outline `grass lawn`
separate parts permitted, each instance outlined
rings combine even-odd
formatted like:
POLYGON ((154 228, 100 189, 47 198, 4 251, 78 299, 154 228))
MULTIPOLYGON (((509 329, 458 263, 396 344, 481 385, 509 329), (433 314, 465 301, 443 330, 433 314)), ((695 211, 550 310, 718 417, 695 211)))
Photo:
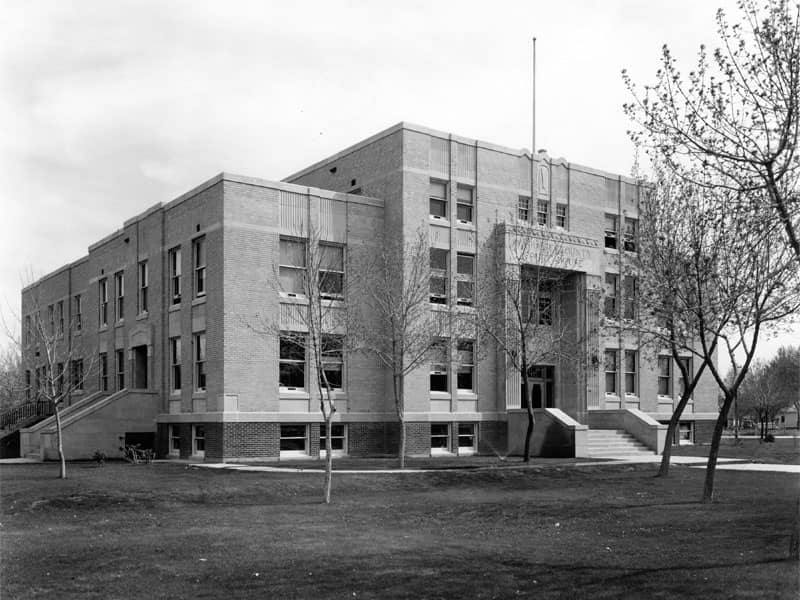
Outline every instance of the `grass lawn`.
MULTIPOLYGON (((721 440, 719 457, 732 458, 765 463, 800 464, 800 437, 778 438, 773 442, 763 442, 757 438, 750 437, 737 439, 725 437, 721 440)), ((673 447, 672 455, 691 456, 708 456, 710 445, 690 445, 673 447)))
POLYGON ((544 467, 483 469, 401 474, 340 474, 334 478, 333 505, 320 504, 322 474, 307 473, 251 473, 202 469, 172 462, 147 465, 74 463, 68 467, 69 480, 57 480, 57 464, 0 465, 2 570, 0 588, 1 598, 479 598, 720 598, 743 597, 797 598, 799 565, 786 560, 799 477, 782 473, 718 472, 718 502, 711 506, 698 504, 704 470, 675 467, 669 480, 652 477, 657 465, 588 467, 546 462, 544 467))

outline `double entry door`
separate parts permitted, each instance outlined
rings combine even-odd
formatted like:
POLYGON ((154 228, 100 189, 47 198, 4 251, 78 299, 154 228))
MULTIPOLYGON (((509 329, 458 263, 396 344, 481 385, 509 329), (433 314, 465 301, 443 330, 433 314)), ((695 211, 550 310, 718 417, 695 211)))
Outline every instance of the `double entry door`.
MULTIPOLYGON (((529 367, 527 375, 528 389, 531 396, 531 404, 534 409, 539 408, 555 408, 554 381, 554 367, 547 365, 534 365, 529 367)), ((522 405, 525 406, 524 399, 522 405)))

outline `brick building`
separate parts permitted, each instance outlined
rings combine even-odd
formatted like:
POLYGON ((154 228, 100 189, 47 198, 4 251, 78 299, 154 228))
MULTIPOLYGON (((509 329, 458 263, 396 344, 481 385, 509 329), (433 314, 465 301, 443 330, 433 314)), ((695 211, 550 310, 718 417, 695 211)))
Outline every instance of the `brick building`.
MULTIPOLYGON (((631 180, 538 154, 532 163, 530 153, 401 123, 276 183, 223 173, 166 204, 159 204, 126 221, 121 229, 89 247, 88 254, 22 290, 23 319, 51 311, 73 325, 64 331, 92 357, 93 368, 64 411, 65 449, 69 458, 89 457, 96 448, 115 454, 121 436, 153 444, 161 455, 214 461, 319 456, 321 415, 313 381, 317 376, 302 348, 251 325, 264 317, 291 329, 288 307, 299 302, 290 290, 303 265, 303 245, 312 227, 329 254, 331 269, 347 278, 349 266, 393 237, 408 238, 424 227, 431 247, 431 303, 471 308, 474 281, 490 266, 490 244, 505 248, 518 236, 534 236, 559 247, 569 261, 558 267, 566 276, 569 291, 554 299, 577 337, 596 330, 582 342, 584 370, 554 361, 532 367, 527 376, 539 419, 534 447, 539 454, 588 455, 592 430, 623 430, 656 451, 682 384, 669 357, 644 353, 636 336, 624 327, 636 278, 628 263, 637 246, 639 189, 631 180)), ((425 365, 405 381, 409 454, 520 453, 524 424, 519 378, 498 351, 472 352, 483 340, 451 340, 435 366, 425 365)), ((331 432, 335 450, 354 456, 396 454, 398 433, 388 373, 366 355, 345 353, 330 367, 337 386, 337 412, 331 432)), ((696 390, 680 428, 683 441, 706 439, 716 416, 716 390, 707 377, 696 390)), ((22 432, 22 454, 53 455, 53 423, 47 421, 22 432)), ((27 339, 25 364, 35 365, 36 340, 27 339)))

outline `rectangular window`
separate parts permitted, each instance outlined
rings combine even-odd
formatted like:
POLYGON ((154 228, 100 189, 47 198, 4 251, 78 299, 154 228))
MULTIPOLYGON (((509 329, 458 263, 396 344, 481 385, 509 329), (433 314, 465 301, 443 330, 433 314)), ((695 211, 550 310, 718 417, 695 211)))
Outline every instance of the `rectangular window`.
POLYGON ((320 258, 319 263, 319 286, 321 297, 327 299, 338 299, 343 297, 344 269, 344 247, 329 244, 321 243, 319 245, 320 258))
POLYGON ((671 358, 667 356, 658 356, 658 394, 662 396, 672 396, 671 368, 671 358))
POLYGON ((48 305, 48 310, 49 336, 54 337, 55 335, 55 310, 54 305, 48 305))
POLYGON ((458 391, 472 392, 474 389, 474 341, 470 340, 460 340, 457 345, 458 362, 457 381, 457 387, 458 391))
POLYGON ((280 335, 279 374, 279 387, 288 390, 305 390, 306 350, 304 340, 295 335, 287 334, 280 335))
POLYGON ((117 321, 124 320, 124 272, 121 271, 116 273, 114 277, 115 282, 116 302, 115 308, 117 321))
POLYGON ((604 242, 605 248, 618 249, 618 223, 617 216, 609 214, 605 214, 605 238, 604 242))
POLYGON ((634 350, 625 350, 624 357, 625 379, 625 393, 629 395, 637 395, 637 352, 634 350))
POLYGON ((462 455, 474 454, 476 451, 476 425, 473 423, 458 423, 458 453, 462 455))
POLYGON ((84 381, 83 366, 83 360, 81 359, 71 360, 71 380, 72 388, 76 390, 82 390, 84 381))
POLYGON ((148 290, 149 280, 148 265, 147 261, 143 261, 138 264, 138 310, 139 314, 148 313, 148 290))
POLYGON ((538 225, 543 226, 547 226, 549 222, 549 217, 550 205, 549 201, 545 200, 539 200, 537 203, 537 221, 538 225))
POLYGON ((457 217, 460 222, 469 223, 473 222, 474 192, 473 188, 465 186, 457 185, 457 217))
POLYGON ((32 319, 30 315, 25 316, 25 344, 32 344, 33 340, 32 319))
POLYGON ((280 424, 280 439, 279 446, 281 456, 300 456, 308 454, 307 447, 308 429, 306 425, 280 424))
POLYGON ((170 445, 169 450, 169 454, 175 456, 180 456, 180 442, 181 444, 180 427, 177 425, 170 425, 169 428, 170 445))
POLYGON ((449 363, 447 342, 444 340, 437 340, 432 344, 431 349, 430 384, 430 391, 435 392, 445 392, 449 391, 448 380, 448 365, 449 363))
POLYGON ((182 388, 181 375, 181 364, 182 360, 181 343, 181 337, 173 337, 169 339, 170 365, 170 383, 172 392, 180 392, 182 388))
POLYGON ((638 220, 631 218, 625 218, 624 223, 625 228, 624 235, 624 250, 630 252, 637 252, 638 224, 638 220))
POLYGON ((32 378, 30 370, 25 370, 25 396, 26 400, 31 400, 31 394, 32 378))
POLYGON ((99 281, 99 326, 106 326, 108 322, 108 286, 107 279, 104 278, 99 281))
POLYGON ((442 453, 448 453, 450 449, 450 423, 431 423, 431 454, 442 453))
POLYGON ((195 391, 205 391, 207 383, 206 378, 206 336, 205 332, 201 332, 194 335, 194 361, 195 383, 195 391))
POLYGON ((125 352, 122 348, 115 351, 116 359, 116 370, 117 390, 121 390, 125 388, 125 352))
POLYGON ((57 332, 59 336, 63 336, 64 332, 64 301, 59 301, 56 306, 57 308, 57 332))
POLYGON ((75 326, 75 331, 81 331, 82 327, 82 300, 80 294, 76 294, 74 297, 75 326))
POLYGON ((449 268, 449 254, 447 250, 435 248, 430 248, 430 302, 436 304, 447 304, 447 285, 449 268))
POLYGON ((636 315, 637 293, 637 285, 636 278, 632 276, 625 276, 623 279, 623 292, 624 296, 623 313, 623 318, 633 320, 636 315))
POLYGON ((63 393, 64 387, 64 383, 66 374, 64 368, 64 363, 59 362, 56 366, 55 383, 56 388, 56 392, 59 396, 63 393))
POLYGON ((432 217, 439 219, 448 219, 447 183, 436 181, 430 181, 429 202, 429 210, 432 217))
POLYGON ((181 248, 177 247, 170 250, 168 255, 169 271, 171 304, 174 305, 181 303, 182 289, 182 283, 181 274, 182 270, 181 261, 181 248))
MULTIPOLYGON (((336 335, 323 334, 321 339, 322 359, 322 370, 331 388, 336 389, 342 389, 343 385, 343 357, 344 337, 336 335)), ((320 379, 324 389, 325 385, 324 380, 320 379)))
POLYGON ((537 303, 537 321, 539 325, 551 326, 553 322, 553 305, 550 291, 540 290, 537 303))
POLYGON ((201 297, 206 295, 206 248, 205 237, 201 237, 193 240, 193 258, 194 280, 194 293, 195 297, 201 297))
POLYGON ((619 275, 612 273, 605 273, 605 284, 604 289, 605 293, 604 302, 604 313, 606 317, 613 319, 617 319, 617 302, 619 283, 619 275))
MULTIPOLYGON (((681 357, 680 360, 684 365, 690 381, 693 377, 692 368, 692 357, 681 357)), ((678 379, 678 391, 681 397, 682 397, 685 392, 687 385, 682 373, 679 368, 678 379)))
POLYGON ((205 425, 193 425, 192 429, 193 449, 192 455, 202 457, 205 455, 205 425))
POLYGON ((457 275, 456 288, 457 304, 464 306, 472 306, 474 301, 474 278, 475 258, 473 254, 457 253, 457 275))
POLYGON ((305 295, 306 247, 305 242, 297 240, 285 239, 281 238, 279 243, 280 247, 279 268, 279 275, 281 291, 291 295, 305 295))
POLYGON ((106 353, 100 353, 99 358, 99 387, 100 391, 108 391, 109 387, 108 376, 108 361, 106 353))
POLYGON ((563 204, 556 204, 556 226, 562 228, 567 229, 567 205, 563 204))
POLYGON ((611 394, 616 395, 618 391, 617 386, 618 358, 618 350, 605 350, 605 390, 606 394, 611 394))
POLYGON ((519 220, 524 221, 528 221, 530 214, 530 198, 525 196, 518 196, 518 216, 519 220))
MULTIPOLYGON (((344 424, 331 424, 331 444, 333 455, 340 455, 345 454, 346 440, 346 432, 344 424)), ((320 425, 320 450, 321 456, 325 456, 326 448, 326 443, 327 431, 326 426, 324 423, 320 425)))

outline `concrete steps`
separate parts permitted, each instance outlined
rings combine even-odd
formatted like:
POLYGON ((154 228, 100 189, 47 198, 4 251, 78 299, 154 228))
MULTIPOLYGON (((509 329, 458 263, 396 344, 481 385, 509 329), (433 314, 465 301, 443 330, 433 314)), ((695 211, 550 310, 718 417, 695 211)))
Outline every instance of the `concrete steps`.
POLYGON ((632 435, 623 430, 590 429, 588 432, 588 450, 589 456, 598 458, 611 457, 633 457, 647 455, 651 456, 657 453, 643 444, 632 435))

